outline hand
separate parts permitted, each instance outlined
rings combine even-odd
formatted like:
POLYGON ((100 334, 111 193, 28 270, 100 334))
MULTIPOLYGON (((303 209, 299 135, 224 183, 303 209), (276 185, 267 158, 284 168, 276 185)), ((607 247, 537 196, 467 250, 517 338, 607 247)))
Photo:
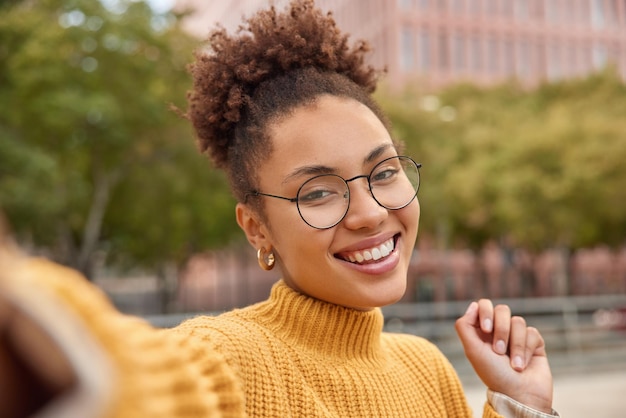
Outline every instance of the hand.
POLYGON ((517 316, 511 316, 510 308, 506 305, 499 305, 494 308, 490 300, 482 299, 477 302, 472 302, 463 316, 456 321, 455 327, 463 346, 467 357, 478 375, 485 385, 493 391, 502 393, 531 408, 548 413, 552 412, 553 388, 552 377, 546 354, 544 341, 538 330, 533 327, 527 327, 524 318, 517 316))
POLYGON ((0 389, 0 409, 3 417, 19 417, 30 416, 50 400, 73 386, 76 378, 69 362, 49 336, 29 317, 22 312, 8 299, 4 297, 0 287, 0 389))

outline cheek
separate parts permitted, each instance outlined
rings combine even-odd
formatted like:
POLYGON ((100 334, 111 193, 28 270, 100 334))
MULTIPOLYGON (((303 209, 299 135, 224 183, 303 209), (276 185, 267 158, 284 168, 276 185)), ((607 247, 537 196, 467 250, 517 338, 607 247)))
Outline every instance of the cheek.
POLYGON ((401 210, 401 212, 399 215, 400 220, 406 229, 409 235, 409 239, 416 239, 419 225, 420 212, 420 208, 419 201, 416 199, 415 201, 405 208, 401 210))
POLYGON ((300 269, 304 268, 308 270, 310 265, 319 265, 327 257, 330 246, 332 242, 332 234, 328 231, 316 230, 307 225, 298 217, 297 221, 289 222, 283 217, 280 227, 276 228, 273 236, 275 249, 280 256, 283 264, 290 272, 295 273, 295 269, 300 269))

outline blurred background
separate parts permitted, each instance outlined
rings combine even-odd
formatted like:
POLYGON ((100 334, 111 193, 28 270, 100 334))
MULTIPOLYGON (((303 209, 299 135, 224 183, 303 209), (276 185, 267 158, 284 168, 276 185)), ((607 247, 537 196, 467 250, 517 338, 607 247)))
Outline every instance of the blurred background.
MULTIPOLYGON (((409 276, 409 289, 403 301, 385 309, 387 330, 420 334, 436 342, 454 364, 467 386, 484 396, 461 352, 452 324, 472 298, 487 297, 506 302, 546 336, 556 378, 557 409, 565 416, 616 416, 625 406, 626 384, 626 0, 317 0, 318 6, 333 13, 340 27, 351 34, 350 40, 368 39, 373 49, 369 62, 387 71, 376 94, 393 123, 395 136, 405 141, 408 154, 422 164, 420 231, 409 276)), ((197 312, 213 313, 265 299, 278 273, 261 271, 234 218, 234 203, 225 180, 197 150, 190 124, 181 116, 186 108, 185 96, 191 85, 186 68, 216 22, 234 32, 242 18, 271 3, 282 9, 289 1, 247 0, 216 1, 194 0, 1 0, 0 5, 0 205, 23 248, 78 269, 107 292, 122 311, 145 316, 159 326, 170 326, 197 312)))

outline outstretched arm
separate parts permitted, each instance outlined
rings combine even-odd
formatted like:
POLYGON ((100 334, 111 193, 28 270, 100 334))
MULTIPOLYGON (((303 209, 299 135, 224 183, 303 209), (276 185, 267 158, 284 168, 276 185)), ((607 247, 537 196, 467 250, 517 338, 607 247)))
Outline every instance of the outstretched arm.
POLYGON ((505 305, 494 306, 490 300, 482 299, 477 302, 472 302, 463 316, 456 321, 456 329, 464 348, 466 355, 479 377, 491 391, 501 393, 526 406, 542 413, 553 414, 552 404, 553 398, 553 383, 543 338, 536 328, 527 326, 523 317, 511 316, 510 308, 505 305))
POLYGON ((2 416, 8 418, 30 416, 38 410, 50 400, 59 396, 73 387, 76 383, 76 376, 68 360, 46 332, 35 322, 4 296, 0 292, 0 371, 0 409, 2 416))
POLYGON ((189 410, 206 417, 239 417, 244 415, 243 393, 234 373, 219 354, 191 336, 155 329, 143 320, 123 315, 115 309, 101 291, 89 283, 75 271, 43 259, 29 258, 3 249, 0 241, 0 416, 5 417, 25 417, 39 411, 49 416, 112 417, 126 416, 175 417, 189 416, 189 410))

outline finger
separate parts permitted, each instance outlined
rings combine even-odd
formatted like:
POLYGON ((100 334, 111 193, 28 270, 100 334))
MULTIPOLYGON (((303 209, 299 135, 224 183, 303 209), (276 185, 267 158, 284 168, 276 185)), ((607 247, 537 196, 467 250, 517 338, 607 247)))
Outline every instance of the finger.
POLYGON ((471 338, 476 338, 476 330, 478 327, 478 306, 477 302, 472 302, 468 307, 465 313, 462 317, 458 318, 455 324, 455 328, 460 339, 466 349, 467 349, 467 345, 471 338))
POLYGON ((524 318, 517 316, 511 317, 511 328, 509 342, 510 357, 511 367, 517 371, 521 371, 525 368, 526 364, 527 326, 524 318))
POLYGON ((493 320, 494 318, 493 305, 490 299, 480 299, 478 302, 478 314, 480 323, 480 327, 483 332, 490 334, 493 330, 493 320))
POLYGON ((502 355, 506 354, 511 328, 511 311, 508 305, 497 305, 494 309, 494 325, 493 348, 495 352, 502 355))
POLYGON ((543 338, 540 333, 536 328, 532 327, 527 327, 526 340, 526 348, 525 355, 526 363, 529 363, 533 356, 546 356, 545 343, 543 338))
POLYGON ((478 306, 477 302, 471 302, 466 311, 462 317, 458 318, 457 323, 458 326, 470 326, 474 328, 478 326, 478 306))

